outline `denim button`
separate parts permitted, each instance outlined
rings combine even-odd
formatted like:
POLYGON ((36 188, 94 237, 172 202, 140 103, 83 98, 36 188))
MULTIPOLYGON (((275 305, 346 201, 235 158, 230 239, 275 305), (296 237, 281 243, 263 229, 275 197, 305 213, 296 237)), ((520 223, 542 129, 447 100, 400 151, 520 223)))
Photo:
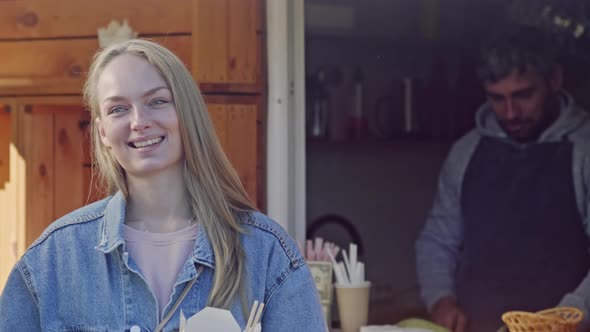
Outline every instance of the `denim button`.
POLYGON ((140 332, 141 330, 139 326, 135 325, 131 327, 130 332, 140 332))

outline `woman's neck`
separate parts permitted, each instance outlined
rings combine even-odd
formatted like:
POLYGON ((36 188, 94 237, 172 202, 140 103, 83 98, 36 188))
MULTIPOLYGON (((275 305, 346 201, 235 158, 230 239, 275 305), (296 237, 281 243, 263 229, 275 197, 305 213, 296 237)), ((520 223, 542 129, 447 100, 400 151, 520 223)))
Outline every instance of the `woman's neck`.
POLYGON ((192 210, 189 201, 189 196, 185 186, 182 171, 179 171, 147 177, 143 177, 127 176, 127 185, 129 192, 129 196, 127 201, 126 224, 131 227, 137 229, 157 233, 173 232, 186 228, 191 224, 192 214, 192 210))

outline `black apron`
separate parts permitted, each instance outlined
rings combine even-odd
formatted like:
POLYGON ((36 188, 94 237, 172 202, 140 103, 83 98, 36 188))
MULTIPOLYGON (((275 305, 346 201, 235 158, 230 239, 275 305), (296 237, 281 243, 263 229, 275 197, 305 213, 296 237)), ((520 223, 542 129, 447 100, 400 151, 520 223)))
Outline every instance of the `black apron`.
POLYGON ((575 289, 586 275, 590 266, 589 244, 577 207, 572 174, 572 144, 568 141, 532 144, 522 147, 485 137, 478 145, 465 173, 461 198, 462 213, 464 220, 464 240, 456 281, 458 301, 470 319, 469 330, 479 332, 496 331, 502 325, 501 314, 511 310, 535 311, 556 306, 565 294, 575 289))

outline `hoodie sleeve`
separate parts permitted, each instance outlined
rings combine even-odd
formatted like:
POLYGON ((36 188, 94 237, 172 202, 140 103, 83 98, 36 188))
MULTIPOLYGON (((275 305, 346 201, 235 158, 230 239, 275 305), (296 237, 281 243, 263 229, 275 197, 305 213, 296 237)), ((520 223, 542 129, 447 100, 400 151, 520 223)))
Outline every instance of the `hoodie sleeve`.
POLYGON ((422 297, 429 311, 437 300, 446 296, 453 296, 455 292, 455 273, 463 240, 463 227, 460 204, 462 180, 465 170, 480 137, 475 132, 471 132, 455 144, 446 160, 440 173, 437 191, 431 211, 423 229, 416 242, 417 275, 422 297))
MULTIPOLYGON (((584 130, 585 134, 578 137, 574 137, 574 141, 583 140, 576 143, 578 145, 574 151, 574 184, 580 213, 584 227, 588 236, 590 235, 590 150, 587 146, 590 139, 590 130, 584 130)), ((565 295, 560 302, 558 306, 571 306, 576 307, 584 312, 584 319, 578 330, 583 331, 590 329, 590 271, 576 289, 572 292, 565 295)))

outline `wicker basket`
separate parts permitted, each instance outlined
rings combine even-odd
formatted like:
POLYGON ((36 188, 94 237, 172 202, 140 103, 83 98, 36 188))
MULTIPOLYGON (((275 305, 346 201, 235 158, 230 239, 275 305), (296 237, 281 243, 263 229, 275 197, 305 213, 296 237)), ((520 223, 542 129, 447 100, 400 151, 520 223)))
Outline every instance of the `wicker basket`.
POLYGON ((507 312, 502 315, 502 319, 506 324, 510 332, 575 332, 577 327, 583 318, 583 314, 581 310, 571 307, 557 307, 533 313, 521 311, 513 311, 507 312))

